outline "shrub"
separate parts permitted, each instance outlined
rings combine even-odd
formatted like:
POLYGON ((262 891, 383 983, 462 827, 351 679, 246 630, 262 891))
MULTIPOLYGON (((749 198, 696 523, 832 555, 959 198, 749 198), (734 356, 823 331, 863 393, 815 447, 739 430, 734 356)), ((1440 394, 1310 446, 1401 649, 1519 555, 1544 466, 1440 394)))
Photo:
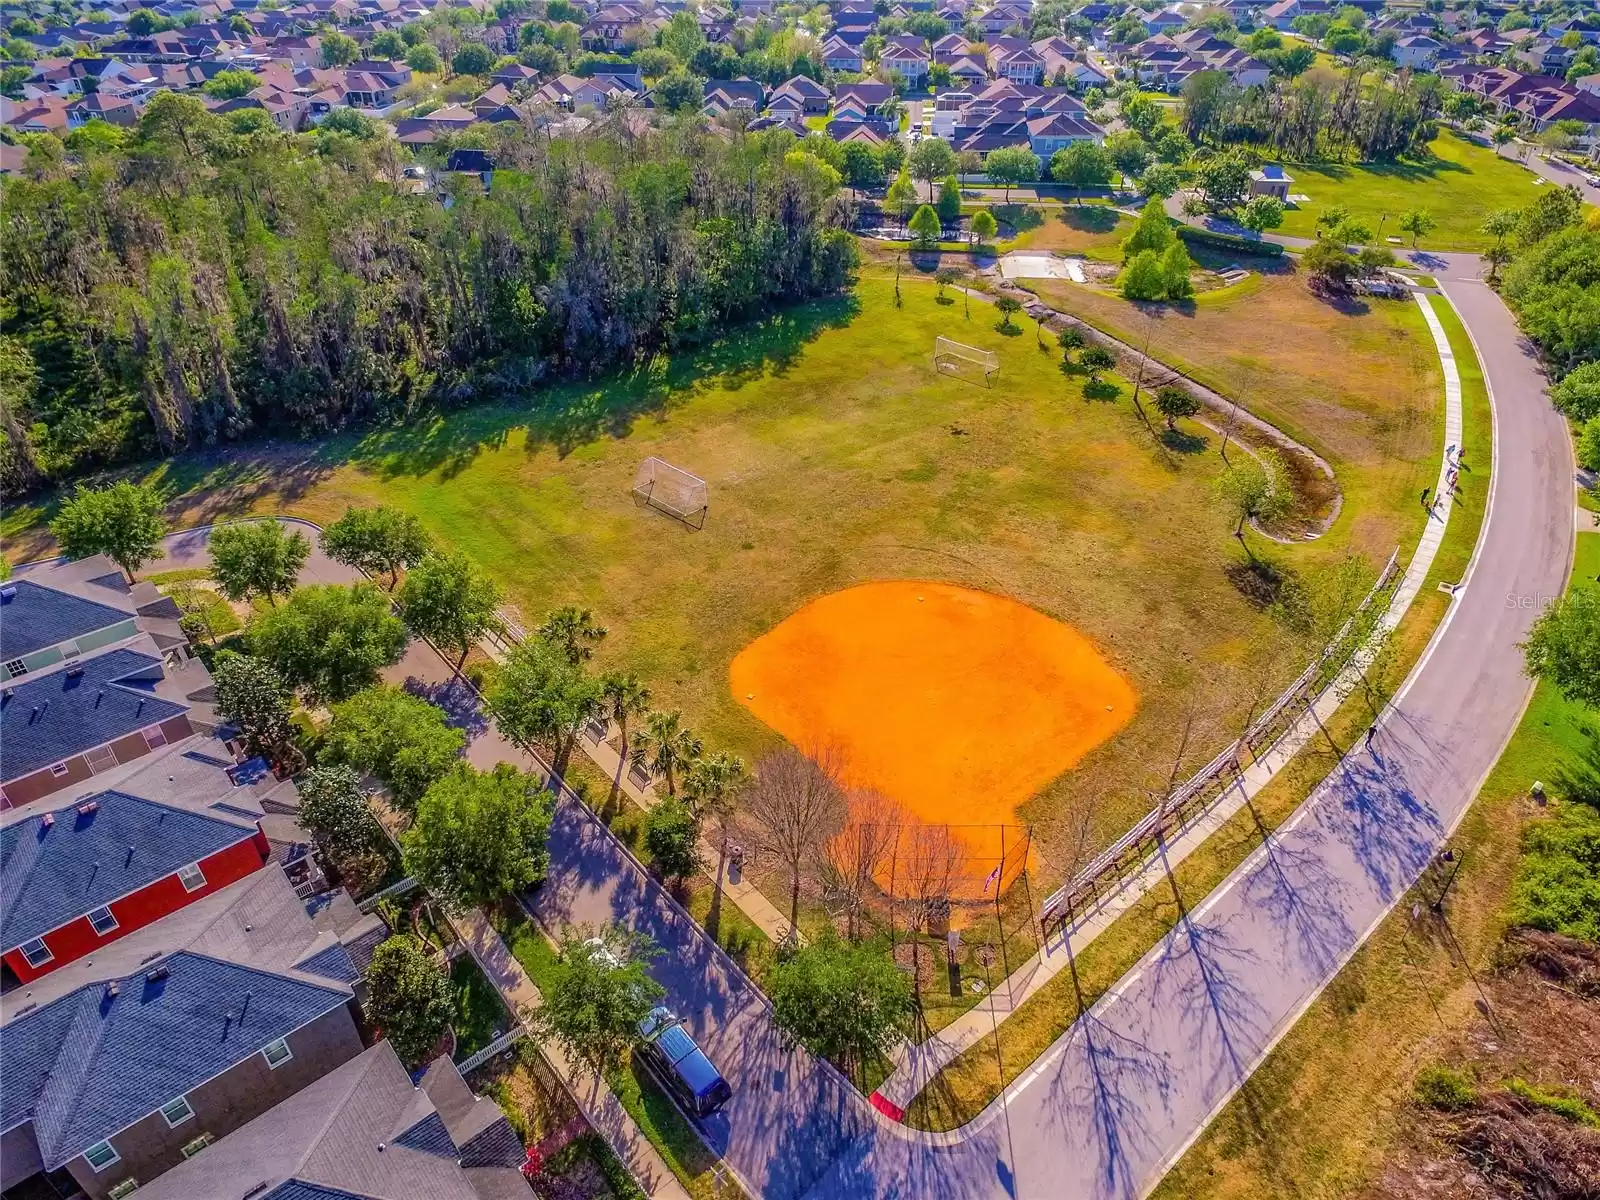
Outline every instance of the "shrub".
POLYGON ((1414 1084, 1414 1092, 1418 1101, 1428 1107, 1443 1111, 1461 1111, 1473 1106, 1477 1100, 1476 1088, 1466 1076, 1443 1065, 1434 1065, 1419 1071, 1414 1084))
POLYGON ((1255 239, 1184 225, 1177 228, 1177 236, 1187 244, 1204 246, 1232 253, 1265 257, 1281 257, 1285 252, 1284 247, 1278 243, 1255 239))
POLYGON ((1591 362, 1578 367, 1566 375, 1551 391, 1551 397, 1557 408, 1574 421, 1587 422, 1600 417, 1600 362, 1591 362))
POLYGON ((1562 1095, 1538 1088, 1519 1078, 1513 1078, 1505 1084, 1509 1092, 1537 1108, 1550 1112, 1576 1124, 1591 1128, 1600 1128, 1600 1114, 1579 1097, 1562 1095))

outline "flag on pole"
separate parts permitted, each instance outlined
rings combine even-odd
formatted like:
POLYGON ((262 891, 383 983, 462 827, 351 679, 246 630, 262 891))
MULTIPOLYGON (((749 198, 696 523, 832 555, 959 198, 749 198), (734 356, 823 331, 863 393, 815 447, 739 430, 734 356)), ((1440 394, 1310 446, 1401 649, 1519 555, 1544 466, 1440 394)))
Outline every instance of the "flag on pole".
POLYGON ((984 882, 982 895, 986 895, 991 885, 996 883, 1001 872, 1001 868, 1003 864, 999 864, 989 873, 984 882))

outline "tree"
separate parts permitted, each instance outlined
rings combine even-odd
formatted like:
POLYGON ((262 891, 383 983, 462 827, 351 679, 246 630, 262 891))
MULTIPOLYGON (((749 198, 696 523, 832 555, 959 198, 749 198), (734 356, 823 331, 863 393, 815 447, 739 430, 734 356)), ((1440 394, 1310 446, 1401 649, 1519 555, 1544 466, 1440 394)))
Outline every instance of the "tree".
POLYGON ((916 1006, 907 978, 881 950, 827 936, 772 966, 767 978, 767 990, 772 1001, 774 1019, 788 1039, 855 1072, 888 1052, 912 1030, 916 1006))
POLYGON ((942 267, 935 271, 934 277, 937 287, 937 298, 942 302, 945 297, 945 289, 960 278, 959 273, 952 268, 942 267))
POLYGON ((1162 255, 1160 264, 1165 298, 1175 301, 1183 300, 1192 296, 1193 290, 1190 274, 1193 264, 1186 247, 1181 240, 1175 240, 1162 255))
MULTIPOLYGON (((1100 187, 1109 183, 1113 164, 1105 149, 1091 140, 1078 140, 1055 152, 1050 161, 1050 174, 1053 179, 1075 189, 1075 201, 1081 205, 1083 190, 1092 187, 1100 187)), ((990 154, 991 163, 995 154, 1002 151, 997 151, 990 154)))
POLYGON ((905 225, 907 215, 916 203, 917 197, 915 185, 908 172, 902 171, 888 188, 885 198, 885 208, 894 215, 898 224, 905 225))
POLYGON ((1523 645, 1526 671, 1530 677, 1552 684, 1568 701, 1600 709, 1600 592, 1586 588, 1571 592, 1545 609, 1532 626, 1528 639, 1523 645))
POLYGON ((1168 386, 1158 389, 1156 396, 1156 408, 1167 420, 1169 428, 1174 430, 1176 419, 1195 416, 1201 411, 1201 404, 1190 392, 1182 388, 1168 386))
POLYGON ((996 299, 995 304, 1002 317, 999 328, 1008 331, 1015 328, 1012 318, 1022 307, 1021 303, 1013 297, 1004 295, 996 299))
POLYGON ((408 638, 403 623, 392 614, 386 596, 370 583, 352 586, 324 585, 300 587, 281 605, 257 614, 246 627, 244 638, 248 650, 271 664, 290 686, 304 690, 312 703, 340 702, 377 682, 379 670, 400 660, 408 638))
POLYGON ((450 66, 454 75, 484 75, 493 68, 495 57, 492 51, 480 41, 467 41, 462 44, 452 57, 450 66))
POLYGON ((409 571, 400 592, 401 617, 412 634, 423 637, 444 648, 459 652, 456 669, 461 670, 473 645, 488 632, 499 627, 497 609, 502 597, 499 586, 477 569, 464 552, 428 554, 409 571))
POLYGON ((415 72, 426 74, 439 74, 443 69, 443 60, 437 49, 431 43, 421 42, 411 47, 405 56, 405 64, 415 72))
POLYGON ((296 782, 299 797, 298 822, 315 836, 319 842, 341 858, 352 858, 363 853, 383 835, 360 787, 359 776, 350 767, 339 765, 320 765, 310 769, 296 782))
POLYGON ((843 822, 846 807, 839 782, 840 756, 830 746, 811 757, 789 746, 763 756, 744 795, 745 808, 762 832, 765 844, 788 869, 791 883, 790 929, 797 928, 801 869, 843 822))
POLYGON ((243 97, 256 88, 260 82, 257 76, 247 70, 231 68, 220 71, 207 80, 202 89, 208 97, 219 100, 227 100, 243 97))
POLYGON ((1551 391, 1551 397, 1556 407, 1574 422, 1585 423, 1600 416, 1600 362, 1590 362, 1579 366, 1564 376, 1551 391))
POLYGON ((1125 262, 1145 250, 1159 255, 1175 242, 1176 238, 1172 223, 1160 198, 1152 197, 1141 209, 1139 220, 1133 232, 1124 240, 1122 248, 1125 262))
POLYGON ((599 682, 601 711, 608 719, 617 722, 621 744, 625 749, 629 743, 628 723, 632 717, 648 712, 651 696, 650 690, 635 674, 611 673, 602 677, 599 682))
POLYGON ((1216 485, 1218 495, 1237 518, 1235 536, 1243 542, 1245 521, 1269 522, 1287 514, 1292 502, 1285 471, 1280 457, 1271 450, 1260 450, 1259 458, 1247 456, 1224 470, 1216 485))
POLYGON ((388 788, 398 808, 411 811, 427 789, 453 767, 466 743, 465 731, 449 725, 443 709, 398 687, 382 686, 364 690, 333 708, 322 751, 322 761, 346 765, 361 773, 375 776, 388 788))
POLYGON ((360 46, 351 36, 335 31, 321 34, 321 43, 322 65, 327 68, 346 66, 357 59, 360 54, 360 46))
POLYGON ((569 930, 563 937, 548 982, 542 989, 542 1004, 531 1016, 530 1024, 537 1037, 553 1039, 569 1059, 599 1076, 620 1068, 627 1051, 638 1042, 640 1026, 666 992, 647 974, 647 964, 661 953, 648 936, 613 925, 588 938, 569 930))
POLYGON ((916 143, 908 157, 908 166, 913 178, 927 182, 929 190, 928 197, 933 200, 933 182, 955 173, 957 163, 955 153, 947 142, 937 138, 925 137, 916 143))
POLYGON ((653 864, 664 879, 682 881, 702 866, 699 854, 700 831, 698 818, 690 805, 678 798, 670 796, 661 800, 648 811, 645 818, 643 842, 653 864))
POLYGON ((503 762, 486 773, 459 762, 427 789, 418 803, 414 821, 401 836, 405 868, 432 894, 462 909, 492 905, 543 880, 550 864, 547 844, 554 806, 553 796, 531 775, 503 762))
POLYGON ((653 776, 665 779, 669 796, 675 796, 677 775, 682 771, 687 770, 702 753, 702 742, 682 722, 681 714, 675 710, 666 712, 652 712, 645 718, 645 727, 633 734, 630 750, 631 760, 653 776))
POLYGON ((375 948, 365 975, 368 994, 366 1004, 368 1018, 390 1043, 401 1060, 413 1069, 428 1061, 456 1012, 449 977, 421 940, 409 933, 390 937, 375 948))
POLYGON ((1146 195, 1163 199, 1169 198, 1176 193, 1181 185, 1181 178, 1176 167, 1165 163, 1156 163, 1149 167, 1144 173, 1139 182, 1139 190, 1146 195))
POLYGON ((299 530, 290 530, 278 520, 269 519, 219 526, 212 531, 208 545, 212 560, 211 573, 221 592, 230 600, 238 603, 260 595, 275 607, 277 595, 287 595, 292 592, 310 553, 310 542, 299 530))
POLYGON ((870 790, 853 790, 847 796, 848 820, 844 826, 824 843, 822 858, 825 881, 837 896, 843 897, 849 940, 857 940, 861 915, 868 894, 880 885, 900 830, 900 807, 880 793, 870 790))
POLYGON ((651 93, 654 103, 669 112, 698 112, 704 101, 703 84, 699 77, 679 66, 671 71, 655 83, 651 93))
POLYGON ((714 880, 715 890, 707 925, 714 931, 719 918, 723 879, 731 822, 735 810, 737 797, 747 778, 745 763, 739 757, 722 752, 716 752, 696 759, 690 766, 683 783, 683 794, 701 824, 709 817, 717 821, 718 858, 714 880))
POLYGON ((937 212, 942 223, 947 226, 958 225, 961 217, 961 198, 959 182, 954 174, 949 174, 940 183, 937 205, 937 212))
POLYGON ((1117 280, 1118 287, 1125 299, 1139 301, 1154 301, 1165 295, 1167 288, 1167 278, 1163 269, 1161 256, 1152 250, 1142 250, 1129 259, 1117 280))
POLYGON ((917 210, 910 223, 910 231, 916 244, 930 248, 936 246, 942 233, 942 223, 935 209, 930 205, 924 204, 917 210))
POLYGON ((563 769, 573 741, 583 722, 601 706, 600 684, 586 675, 582 667, 573 663, 560 647, 537 637, 517 645, 494 676, 487 695, 498 727, 506 736, 527 746, 541 742, 550 747, 556 770, 563 769))
POLYGON ((1009 191, 1011 187, 1036 180, 1039 172, 1039 160, 1028 147, 1024 146, 1002 147, 991 151, 985 157, 985 170, 991 181, 1002 185, 1004 189, 1004 202, 1009 205, 1009 191))
POLYGON ((1088 374, 1091 383, 1098 383, 1100 374, 1115 367, 1115 359, 1111 352, 1100 346, 1094 345, 1084 349, 1079 358, 1079 362, 1088 374))
POLYGON ((333 560, 372 575, 387 574, 389 591, 397 585, 399 569, 419 562, 431 549, 429 540, 415 516, 382 506, 371 509, 347 508, 345 514, 323 531, 322 548, 333 560))
POLYGON ((1600 473, 1600 417, 1592 417, 1582 426, 1577 441, 1577 460, 1580 467, 1593 473, 1600 473))
POLYGON ((572 666, 579 666, 591 659, 595 649, 608 633, 608 629, 598 623, 589 609, 568 605, 551 612, 535 632, 537 637, 557 648, 572 666))
POLYGON ((137 571, 147 562, 164 556, 159 544, 167 530, 161 498, 153 486, 123 481, 102 489, 84 487, 63 504, 50 529, 67 558, 78 559, 102 553, 122 568, 131 584, 137 571))
POLYGON ((1262 195, 1253 197, 1245 203, 1239 218, 1241 224, 1246 228, 1258 233, 1281 227, 1284 215, 1284 206, 1281 200, 1272 196, 1262 195))
POLYGON ((995 218, 986 208, 974 214, 970 223, 970 230, 975 245, 982 245, 995 236, 998 230, 998 226, 995 218))
POLYGON ((290 689, 276 669, 261 659, 228 650, 218 653, 211 671, 219 716, 238 729, 246 752, 281 762, 292 737, 289 722, 291 707, 290 689))
POLYGON ((1073 352, 1082 349, 1085 344, 1085 339, 1081 329, 1074 325, 1067 325, 1058 332, 1058 343, 1066 356, 1070 357, 1073 352))
MULTIPOLYGON (((1149 164, 1151 155, 1145 139, 1137 132, 1129 129, 1106 138, 1105 151, 1113 165, 1129 180, 1139 177, 1149 164)), ((1055 160, 1052 156, 1052 175, 1055 170, 1055 160)))
POLYGON ((1411 235, 1412 248, 1416 248, 1419 238, 1428 234, 1436 227, 1436 221, 1426 209, 1415 209, 1405 212, 1400 218, 1399 227, 1402 231, 1411 235))
POLYGON ((1196 181, 1207 202, 1214 210, 1229 211, 1236 207, 1243 198, 1249 182, 1250 172, 1248 161, 1237 150, 1211 156, 1200 163, 1195 170, 1196 181))
POLYGON ((1354 257, 1337 240, 1325 239, 1317 242, 1305 250, 1301 257, 1300 264, 1311 276, 1314 281, 1329 285, 1341 286, 1354 277, 1358 266, 1354 257))

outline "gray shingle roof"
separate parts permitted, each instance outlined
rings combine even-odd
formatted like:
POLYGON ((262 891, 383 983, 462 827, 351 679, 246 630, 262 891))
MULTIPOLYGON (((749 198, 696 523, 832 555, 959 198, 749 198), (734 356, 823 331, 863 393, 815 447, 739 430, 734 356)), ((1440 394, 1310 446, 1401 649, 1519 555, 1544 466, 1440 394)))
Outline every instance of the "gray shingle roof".
POLYGON ((115 791, 105 791, 55 811, 49 824, 40 813, 0 829, 0 950, 13 948, 255 834, 254 823, 248 819, 206 815, 115 791), (92 803, 95 808, 86 814, 80 810, 92 803))
POLYGON ((163 672, 160 659, 125 647, 77 662, 74 667, 12 681, 0 699, 0 779, 12 780, 187 711, 185 707, 155 695, 152 688, 163 672))
MULTIPOLYGON (((481 1195, 457 1161, 457 1147, 426 1086, 415 1087, 388 1042, 381 1042, 140 1189, 142 1200, 184 1200, 201 1195, 211 1200, 240 1200, 252 1191, 261 1200, 392 1200, 480 1200, 481 1195)), ((532 1195, 513 1167, 502 1167, 487 1177, 500 1187, 495 1195, 532 1195)), ((509 1125, 490 1100, 476 1101, 509 1130, 509 1125)), ((454 1068, 444 1061, 429 1069, 454 1074, 454 1068)))
POLYGON ((36 1011, 19 1016, 0 1028, 0 1071, 9 1081, 0 1105, 0 1128, 30 1119, 47 1168, 51 1170, 282 1037, 346 1003, 349 990, 179 950, 146 970, 117 980, 115 996, 107 984, 90 983, 36 1011))
POLYGON ((7 582, 0 590, 0 659, 11 660, 127 620, 134 613, 20 578, 7 582))

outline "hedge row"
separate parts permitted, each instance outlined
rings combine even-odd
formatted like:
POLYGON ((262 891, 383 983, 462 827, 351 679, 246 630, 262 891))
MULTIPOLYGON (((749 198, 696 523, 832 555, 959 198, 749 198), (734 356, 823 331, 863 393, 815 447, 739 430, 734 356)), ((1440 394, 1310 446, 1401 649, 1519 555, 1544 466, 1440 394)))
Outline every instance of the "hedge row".
POLYGON ((1247 255, 1274 257, 1282 256, 1285 252, 1284 247, 1276 242, 1254 239, 1181 224, 1177 229, 1178 236, 1186 242, 1247 255))

